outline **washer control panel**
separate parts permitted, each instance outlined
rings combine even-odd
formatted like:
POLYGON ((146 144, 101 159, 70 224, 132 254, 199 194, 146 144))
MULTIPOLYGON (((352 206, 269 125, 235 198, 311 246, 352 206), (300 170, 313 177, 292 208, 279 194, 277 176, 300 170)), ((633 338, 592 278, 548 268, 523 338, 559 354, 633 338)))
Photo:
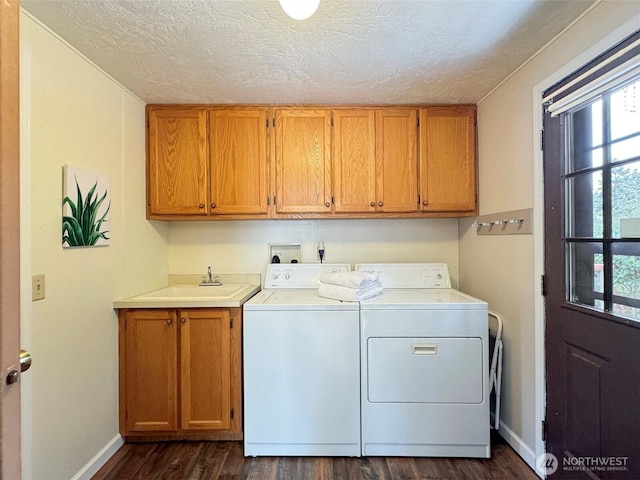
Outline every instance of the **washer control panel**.
POLYGON ((319 279, 322 274, 333 272, 346 272, 350 270, 349 264, 268 264, 263 287, 265 289, 285 289, 289 288, 293 289, 314 288, 318 288, 320 283, 319 279))

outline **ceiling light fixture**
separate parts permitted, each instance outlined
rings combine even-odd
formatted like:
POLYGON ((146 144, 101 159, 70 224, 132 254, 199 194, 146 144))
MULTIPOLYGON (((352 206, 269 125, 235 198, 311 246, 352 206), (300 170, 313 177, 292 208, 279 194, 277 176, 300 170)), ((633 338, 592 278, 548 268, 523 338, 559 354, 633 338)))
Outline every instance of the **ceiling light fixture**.
POLYGON ((284 11, 292 18, 298 20, 304 20, 313 15, 319 6, 320 0, 279 0, 279 2, 284 11))

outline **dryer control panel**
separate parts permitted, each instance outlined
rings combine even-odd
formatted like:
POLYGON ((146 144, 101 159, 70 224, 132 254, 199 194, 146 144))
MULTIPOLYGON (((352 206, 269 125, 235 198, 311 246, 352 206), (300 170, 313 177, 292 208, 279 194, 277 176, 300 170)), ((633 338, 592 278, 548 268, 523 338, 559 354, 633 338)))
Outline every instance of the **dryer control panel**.
POLYGON ((448 268, 446 263, 388 263, 386 264, 360 264, 356 265, 356 271, 374 272, 378 272, 383 288, 423 289, 430 288, 451 288, 451 282, 448 268))

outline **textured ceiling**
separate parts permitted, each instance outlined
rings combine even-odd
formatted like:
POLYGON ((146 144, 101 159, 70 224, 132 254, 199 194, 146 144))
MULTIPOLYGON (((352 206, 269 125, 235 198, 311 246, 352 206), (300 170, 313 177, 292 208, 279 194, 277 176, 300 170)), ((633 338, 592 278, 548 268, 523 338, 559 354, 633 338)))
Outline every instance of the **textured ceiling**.
POLYGON ((322 0, 316 13, 309 20, 299 21, 288 18, 275 0, 21 0, 22 7, 147 103, 399 104, 404 103, 476 103, 544 45, 593 4, 593 0, 447 0, 322 0))

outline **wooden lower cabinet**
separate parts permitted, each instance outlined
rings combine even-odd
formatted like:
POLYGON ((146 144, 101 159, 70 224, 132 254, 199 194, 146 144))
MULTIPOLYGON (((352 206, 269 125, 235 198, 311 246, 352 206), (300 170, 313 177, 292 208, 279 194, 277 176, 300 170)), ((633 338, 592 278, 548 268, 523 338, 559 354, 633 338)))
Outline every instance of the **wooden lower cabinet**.
POLYGON ((242 308, 207 309, 124 309, 119 311, 120 433, 129 441, 184 439, 237 440, 242 438, 241 344, 242 308))

